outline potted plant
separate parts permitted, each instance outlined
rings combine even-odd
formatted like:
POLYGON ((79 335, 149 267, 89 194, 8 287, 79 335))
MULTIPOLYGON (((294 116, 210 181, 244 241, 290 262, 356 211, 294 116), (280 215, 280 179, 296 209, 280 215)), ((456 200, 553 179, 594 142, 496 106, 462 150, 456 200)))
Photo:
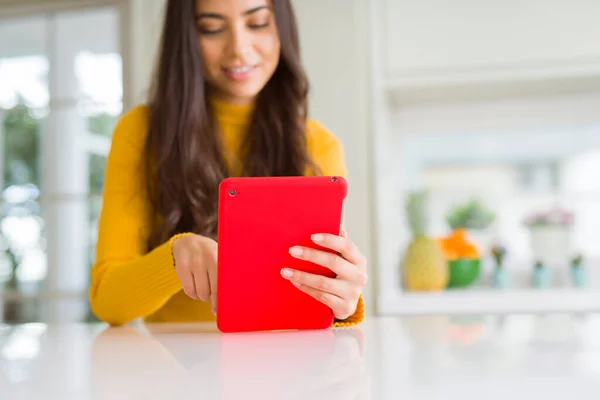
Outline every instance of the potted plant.
POLYGON ((482 242, 474 243, 470 237, 475 232, 480 232, 488 228, 491 223, 494 219, 494 214, 490 211, 477 199, 472 199, 466 203, 452 207, 446 216, 446 220, 452 232, 449 236, 437 239, 448 262, 450 271, 450 276, 449 287, 465 287, 474 283, 478 278, 480 273, 482 252, 485 246, 482 242))
POLYGON ((452 207, 446 215, 446 221, 452 230, 463 229, 477 231, 487 229, 495 219, 495 214, 484 205, 482 201, 476 198, 472 198, 464 204, 459 204, 452 207))
POLYGON ((535 288, 546 288, 550 286, 551 280, 551 272, 542 261, 539 260, 534 263, 534 269, 532 279, 532 283, 535 288))
POLYGON ((559 208, 555 208, 548 211, 534 213, 528 216, 525 220, 525 225, 529 228, 532 251, 534 259, 538 260, 549 266, 563 266, 569 262, 569 256, 571 244, 571 229, 574 222, 573 214, 566 210, 559 208))
POLYGON ((570 267, 571 277, 572 282, 574 286, 580 288, 585 286, 585 271, 583 263, 583 257, 580 253, 571 259, 570 267))
POLYGON ((487 231, 495 218, 495 214, 484 205, 482 201, 476 198, 475 197, 463 204, 456 205, 450 209, 446 217, 446 221, 453 233, 465 237, 478 248, 479 253, 486 253, 489 241, 487 231))
POLYGON ((500 288, 504 288, 508 286, 508 273, 504 265, 504 261, 506 254, 506 249, 502 246, 496 245, 491 248, 491 254, 494 260, 494 265, 495 265, 492 279, 495 287, 500 288))

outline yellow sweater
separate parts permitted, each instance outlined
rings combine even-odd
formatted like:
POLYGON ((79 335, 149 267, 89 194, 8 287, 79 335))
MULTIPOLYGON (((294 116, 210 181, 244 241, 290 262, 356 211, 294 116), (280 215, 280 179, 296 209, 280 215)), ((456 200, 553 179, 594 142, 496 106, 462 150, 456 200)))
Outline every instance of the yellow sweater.
MULTIPOLYGON (((138 106, 125 114, 118 123, 114 132, 106 169, 103 203, 100 219, 95 263, 92 269, 89 296, 92 309, 98 318, 113 325, 120 325, 141 317, 147 322, 187 322, 216 320, 209 302, 195 301, 185 295, 175 269, 171 251, 171 239, 147 254, 146 239, 149 234, 149 204, 144 191, 142 172, 145 139, 147 131, 148 109, 144 106, 138 106)), ((337 138, 317 122, 309 120, 306 131, 309 153, 325 175, 346 176, 342 145, 337 138)), ((252 108, 231 105, 218 101, 214 101, 216 116, 224 135, 224 140, 230 165, 238 150, 251 118, 252 108)), ((364 305, 361 297, 355 314, 344 321, 336 321, 335 325, 352 325, 361 322, 364 317, 364 305)))

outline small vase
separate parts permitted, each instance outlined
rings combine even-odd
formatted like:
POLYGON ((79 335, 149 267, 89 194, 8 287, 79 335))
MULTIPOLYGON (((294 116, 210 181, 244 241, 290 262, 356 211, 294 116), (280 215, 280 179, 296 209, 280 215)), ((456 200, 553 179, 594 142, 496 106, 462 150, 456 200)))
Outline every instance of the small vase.
POLYGON ((584 267, 580 265, 572 266, 571 267, 571 280, 574 287, 580 288, 585 287, 585 284, 586 276, 584 267))
POLYGON ((532 283, 535 288, 546 288, 550 287, 551 281, 551 271, 545 266, 536 266, 533 272, 532 283))
POLYGON ((505 268, 501 266, 497 266, 494 270, 492 278, 494 287, 501 289, 507 288, 509 285, 509 276, 508 272, 505 268))

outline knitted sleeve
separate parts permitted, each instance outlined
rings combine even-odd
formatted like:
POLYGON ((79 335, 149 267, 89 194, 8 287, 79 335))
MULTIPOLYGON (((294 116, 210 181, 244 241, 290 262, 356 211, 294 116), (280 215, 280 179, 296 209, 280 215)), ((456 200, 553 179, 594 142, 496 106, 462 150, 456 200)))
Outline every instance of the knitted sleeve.
POLYGON ((149 315, 158 310, 175 294, 182 289, 180 281, 176 273, 171 250, 171 243, 177 236, 146 254, 146 242, 149 232, 148 202, 142 182, 144 145, 147 126, 146 108, 136 107, 123 116, 115 128, 106 168, 102 208, 99 221, 96 259, 92 267, 89 294, 91 308, 98 318, 112 325, 120 325, 135 319, 149 315))

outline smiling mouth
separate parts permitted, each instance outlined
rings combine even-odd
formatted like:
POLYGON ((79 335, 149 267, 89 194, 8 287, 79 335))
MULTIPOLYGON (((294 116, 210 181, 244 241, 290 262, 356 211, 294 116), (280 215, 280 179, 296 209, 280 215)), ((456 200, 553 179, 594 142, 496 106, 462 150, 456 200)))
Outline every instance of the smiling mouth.
POLYGON ((250 71, 256 67, 254 66, 239 66, 241 67, 236 67, 224 68, 225 71, 231 73, 237 73, 235 74, 245 73, 250 71))
POLYGON ((255 65, 245 65, 243 66, 239 66, 233 67, 223 68, 224 73, 227 78, 231 80, 240 82, 250 80, 253 74, 253 72, 257 66, 255 65))

